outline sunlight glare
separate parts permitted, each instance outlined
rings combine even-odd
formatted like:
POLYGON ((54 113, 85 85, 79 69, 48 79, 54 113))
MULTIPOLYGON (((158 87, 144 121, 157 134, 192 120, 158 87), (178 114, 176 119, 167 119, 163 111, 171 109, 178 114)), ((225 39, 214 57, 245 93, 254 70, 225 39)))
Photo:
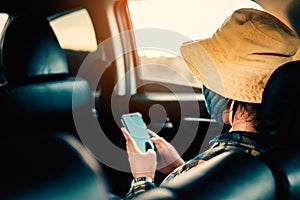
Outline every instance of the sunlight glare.
MULTIPOLYGON (((144 0, 140 1, 129 1, 128 4, 134 29, 149 28, 168 29, 184 35, 192 39, 203 39, 211 36, 215 31, 232 12, 240 8, 254 8, 262 10, 262 7, 250 0, 184 0, 144 0)), ((154 57, 155 52, 143 50, 141 54, 150 54, 154 57)), ((161 50, 158 54, 162 54, 161 50)))

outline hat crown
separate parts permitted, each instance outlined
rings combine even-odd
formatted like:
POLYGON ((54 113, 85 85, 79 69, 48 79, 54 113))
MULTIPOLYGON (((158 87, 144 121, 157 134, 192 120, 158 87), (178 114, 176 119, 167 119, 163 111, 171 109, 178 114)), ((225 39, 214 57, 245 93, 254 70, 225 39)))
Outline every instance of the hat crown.
POLYGON ((213 45, 220 46, 228 55, 226 56, 235 55, 238 53, 243 53, 247 55, 268 54, 276 54, 289 57, 294 55, 298 48, 299 40, 295 32, 292 30, 277 18, 266 12, 255 9, 247 8, 243 8, 238 10, 237 10, 228 18, 225 21, 212 37, 212 41, 216 44, 213 45))

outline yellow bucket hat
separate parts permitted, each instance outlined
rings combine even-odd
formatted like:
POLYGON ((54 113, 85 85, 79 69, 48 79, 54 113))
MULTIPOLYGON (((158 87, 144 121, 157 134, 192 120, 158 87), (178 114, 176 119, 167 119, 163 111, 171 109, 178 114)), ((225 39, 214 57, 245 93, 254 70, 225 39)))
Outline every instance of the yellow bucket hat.
POLYGON ((274 70, 284 63, 291 61, 299 46, 299 39, 294 31, 293 31, 277 18, 266 12, 251 8, 242 8, 234 12, 211 37, 206 39, 186 42, 180 47, 181 54, 194 75, 198 79, 208 88, 221 95, 227 98, 252 103, 260 103, 262 98, 262 94, 267 81, 274 70))

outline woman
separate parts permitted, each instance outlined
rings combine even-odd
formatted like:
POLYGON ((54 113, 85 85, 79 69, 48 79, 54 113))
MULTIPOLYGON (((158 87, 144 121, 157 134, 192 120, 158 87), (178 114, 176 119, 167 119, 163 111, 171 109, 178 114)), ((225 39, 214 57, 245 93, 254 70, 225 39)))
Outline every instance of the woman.
POLYGON ((136 146, 135 142, 124 128, 121 129, 127 142, 127 149, 131 170, 134 178, 131 188, 124 199, 131 199, 142 193, 151 189, 157 187, 153 182, 156 169, 168 175, 162 183, 163 184, 219 154, 225 151, 231 150, 242 151, 255 156, 265 151, 266 145, 265 141, 260 140, 260 135, 261 125, 258 113, 260 109, 260 105, 263 91, 267 80, 275 69, 285 63, 291 61, 299 46, 299 40, 294 32, 278 19, 266 12, 254 9, 245 8, 235 11, 210 38, 184 43, 181 47, 181 52, 183 57, 194 76, 200 80, 203 84, 203 92, 205 97, 207 109, 218 121, 222 121, 231 127, 229 131, 220 135, 214 139, 211 148, 192 159, 186 162, 180 157, 174 147, 162 138, 150 131, 153 142, 158 150, 155 152, 151 149, 145 153, 141 153, 136 146))

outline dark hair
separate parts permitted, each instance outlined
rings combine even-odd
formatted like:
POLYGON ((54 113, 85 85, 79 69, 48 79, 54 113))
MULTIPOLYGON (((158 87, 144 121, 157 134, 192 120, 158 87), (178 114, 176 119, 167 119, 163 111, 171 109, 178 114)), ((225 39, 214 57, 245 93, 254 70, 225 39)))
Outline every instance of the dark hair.
MULTIPOLYGON (((231 120, 233 121, 234 116, 239 106, 245 111, 243 112, 249 115, 247 116, 252 116, 254 117, 250 119, 254 124, 254 128, 255 128, 257 132, 262 133, 264 129, 264 127, 261 120, 260 109, 261 111, 261 104, 257 103, 250 103, 234 100, 234 103, 232 109, 233 114, 231 120)), ((233 101, 232 99, 227 99, 227 101, 226 108, 230 108, 233 101)))

